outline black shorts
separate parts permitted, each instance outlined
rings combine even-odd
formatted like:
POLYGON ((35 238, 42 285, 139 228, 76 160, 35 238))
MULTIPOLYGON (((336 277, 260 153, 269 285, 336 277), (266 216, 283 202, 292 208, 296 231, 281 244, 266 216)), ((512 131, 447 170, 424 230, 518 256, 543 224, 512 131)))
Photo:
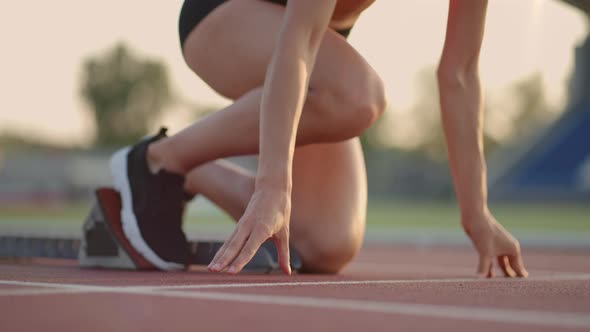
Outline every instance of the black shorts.
MULTIPOLYGON (((189 34, 199 23, 202 20, 208 15, 217 7, 225 2, 231 0, 185 0, 182 7, 179 19, 179 33, 181 46, 184 48, 184 44, 189 34)), ((351 28, 347 29, 337 30, 335 31, 346 38, 350 34, 351 28)), ((285 6, 288 0, 263 0, 265 1, 274 3, 285 6)))

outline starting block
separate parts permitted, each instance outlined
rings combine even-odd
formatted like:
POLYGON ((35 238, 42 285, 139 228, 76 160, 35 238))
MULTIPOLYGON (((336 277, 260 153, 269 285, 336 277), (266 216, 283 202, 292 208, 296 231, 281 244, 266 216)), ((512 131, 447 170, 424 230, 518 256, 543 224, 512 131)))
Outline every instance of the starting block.
MULTIPOLYGON (((98 188, 95 193, 95 200, 90 212, 83 225, 81 239, 52 238, 30 237, 0 236, 0 257, 23 258, 32 258, 39 257, 50 258, 73 259, 77 258, 80 266, 86 268, 97 268, 135 270, 156 270, 156 268, 131 246, 124 234, 120 217, 121 203, 119 193, 111 188, 98 188)), ((275 244, 267 240, 261 247, 250 262, 244 267, 244 271, 263 273, 268 273, 280 270, 275 244)), ((189 241, 190 256, 189 265, 208 265, 223 244, 221 241, 189 241)), ((301 261, 297 252, 291 250, 291 266, 294 271, 301 269, 301 261)))
POLYGON ((115 190, 108 188, 99 188, 95 193, 95 200, 90 212, 83 225, 83 232, 78 256, 78 260, 81 267, 95 267, 117 269, 152 270, 157 269, 134 249, 124 235, 120 218, 121 204, 119 194, 115 190))

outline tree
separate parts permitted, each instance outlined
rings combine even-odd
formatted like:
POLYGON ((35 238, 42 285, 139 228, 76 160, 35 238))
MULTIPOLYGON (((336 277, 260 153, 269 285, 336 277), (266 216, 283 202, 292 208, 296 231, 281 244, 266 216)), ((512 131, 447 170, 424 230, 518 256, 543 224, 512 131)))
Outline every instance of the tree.
POLYGON ((162 63, 147 59, 141 59, 132 54, 124 44, 119 44, 102 56, 91 57, 83 64, 83 79, 81 91, 83 97, 92 109, 97 130, 95 144, 101 146, 111 146, 131 143, 144 136, 152 126, 154 121, 172 100, 172 96, 167 71, 162 63))
POLYGON ((515 130, 512 136, 512 140, 524 139, 532 135, 541 128, 547 126, 549 122, 555 119, 555 110, 549 105, 545 96, 543 80, 540 73, 534 73, 533 75, 524 78, 513 85, 512 90, 516 104, 516 111, 513 119, 515 130))

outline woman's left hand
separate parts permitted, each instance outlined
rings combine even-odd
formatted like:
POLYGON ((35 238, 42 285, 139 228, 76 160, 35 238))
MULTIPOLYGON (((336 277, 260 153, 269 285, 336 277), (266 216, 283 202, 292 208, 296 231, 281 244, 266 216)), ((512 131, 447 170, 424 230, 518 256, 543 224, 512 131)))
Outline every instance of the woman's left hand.
POLYGON ((528 273, 524 266, 519 242, 497 221, 489 211, 485 211, 481 216, 467 220, 462 221, 466 232, 473 244, 479 255, 479 264, 477 272, 480 277, 485 277, 490 278, 494 276, 494 260, 496 260, 499 266, 506 277, 527 277, 528 273))

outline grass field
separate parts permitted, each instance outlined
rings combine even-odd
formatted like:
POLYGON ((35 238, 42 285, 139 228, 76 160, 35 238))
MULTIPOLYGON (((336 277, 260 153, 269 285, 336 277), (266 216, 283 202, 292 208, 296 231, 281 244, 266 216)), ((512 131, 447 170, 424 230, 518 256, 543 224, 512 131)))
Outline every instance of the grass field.
MULTIPOLYGON (((579 204, 504 204, 492 204, 492 210, 499 221, 512 230, 542 232, 590 233, 590 206, 579 204)), ((455 203, 435 202, 425 202, 373 201, 369 203, 368 220, 368 227, 392 229, 400 228, 407 229, 446 229, 450 230, 459 228, 459 214, 455 203)), ((86 216, 90 207, 88 203, 49 208, 25 207, 0 208, 0 233, 3 226, 18 227, 38 227, 42 228, 50 226, 68 227, 79 227, 86 216)), ((220 212, 209 208, 202 211, 198 208, 192 208, 185 222, 191 226, 222 224, 230 224, 229 218, 220 212)))
MULTIPOLYGON (((543 231, 584 232, 590 232, 590 206, 579 204, 549 204, 545 203, 509 204, 492 204, 490 208, 498 220, 509 229, 518 230, 527 230, 539 232, 543 231)), ((368 214, 368 221, 369 225, 416 228, 422 227, 429 228, 440 228, 444 229, 459 227, 459 212, 455 203, 386 202, 371 202, 368 214)))

